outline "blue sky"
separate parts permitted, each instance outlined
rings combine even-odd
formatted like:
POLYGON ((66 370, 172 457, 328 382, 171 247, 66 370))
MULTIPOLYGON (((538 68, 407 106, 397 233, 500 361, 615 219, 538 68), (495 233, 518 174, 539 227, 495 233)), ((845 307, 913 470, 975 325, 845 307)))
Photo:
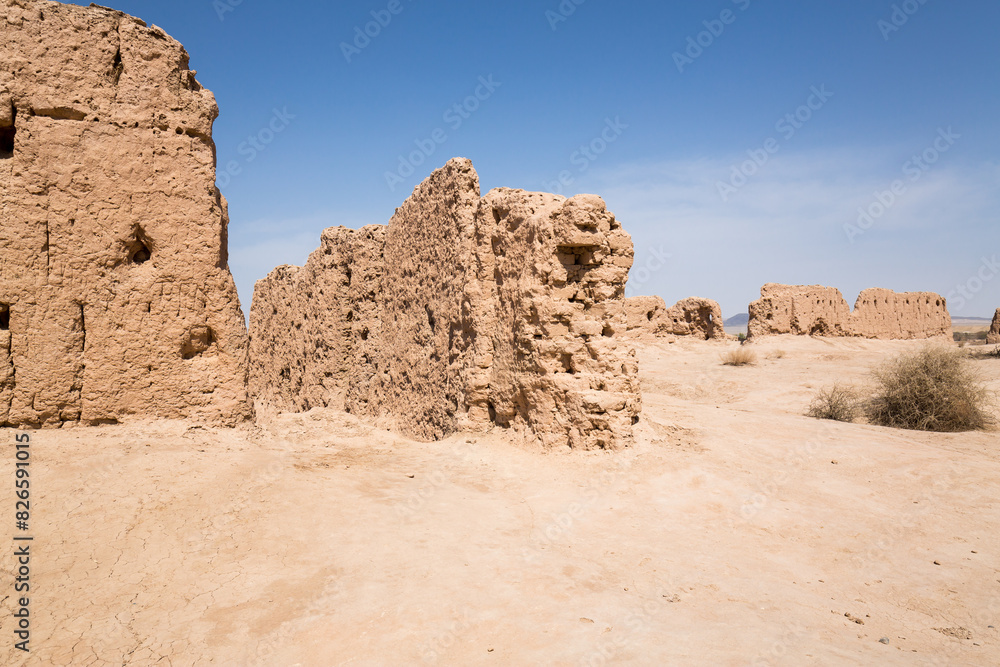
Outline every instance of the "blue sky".
POLYGON ((200 82, 216 94, 222 113, 215 126, 221 187, 230 204, 231 267, 247 310, 254 282, 279 263, 303 264, 325 226, 385 223, 421 179, 455 155, 473 159, 483 186, 600 194, 633 237, 637 254, 629 294, 660 294, 669 303, 694 294, 719 300, 727 317, 744 311, 766 281, 839 286, 850 302, 867 286, 948 294, 953 316, 989 316, 1000 304, 1000 39, 1000 4, 992 0, 715 0, 696 2, 573 0, 483 2, 410 0, 268 3, 252 0, 118 1, 113 6, 159 26, 186 45, 200 82), (261 151, 244 142, 256 135, 261 151))

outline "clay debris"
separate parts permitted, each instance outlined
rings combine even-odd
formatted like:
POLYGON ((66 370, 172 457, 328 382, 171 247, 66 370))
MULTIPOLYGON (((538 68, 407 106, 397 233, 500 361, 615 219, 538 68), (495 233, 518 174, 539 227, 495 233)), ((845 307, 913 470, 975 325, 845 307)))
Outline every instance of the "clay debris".
POLYGON ((1000 344, 1000 308, 998 308, 993 319, 991 328, 987 336, 987 344, 1000 344))
POLYGON ((951 335, 951 320, 944 297, 933 293, 896 293, 891 290, 876 288, 865 290, 859 295, 853 313, 838 289, 821 286, 792 286, 769 283, 762 288, 761 299, 750 304, 749 338, 779 334, 790 334, 835 337, 839 336, 889 340, 900 339, 923 339, 951 335))
POLYGON ((114 10, 29 0, 4 1, 0 45, 0 206, 3 212, 0 247, 0 425, 57 426, 67 422, 114 422, 127 415, 197 419, 231 425, 251 415, 246 392, 247 336, 233 281, 227 268, 227 205, 216 188, 212 124, 219 112, 212 94, 198 85, 183 47, 160 30, 114 10))
POLYGON ((261 414, 331 406, 389 421, 396 430, 418 439, 437 439, 462 429, 509 428, 549 447, 618 448, 629 444, 641 408, 635 352, 615 335, 626 331, 624 289, 634 254, 631 239, 598 196, 580 195, 572 198, 500 188, 480 198, 478 177, 468 159, 454 159, 419 185, 386 226, 328 229, 304 267, 280 267, 256 285, 251 315, 251 388, 261 414))
POLYGON ((661 297, 629 297, 625 302, 627 317, 627 328, 630 333, 646 333, 658 336, 691 336, 706 340, 726 340, 730 338, 724 331, 724 322, 719 304, 713 300, 697 297, 686 298, 668 309, 661 297))

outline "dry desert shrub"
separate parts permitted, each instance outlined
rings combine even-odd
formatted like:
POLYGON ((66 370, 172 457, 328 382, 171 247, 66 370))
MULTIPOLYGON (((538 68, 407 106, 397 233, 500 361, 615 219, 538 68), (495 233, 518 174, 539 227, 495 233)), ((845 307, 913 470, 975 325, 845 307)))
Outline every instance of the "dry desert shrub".
POLYGON ((755 364, 757 360, 757 356, 754 351, 744 347, 740 347, 727 353, 722 356, 722 361, 724 365, 735 366, 743 366, 755 364))
POLYGON ((915 430, 943 432, 958 432, 985 429, 991 422, 990 410, 993 397, 971 367, 964 353, 940 346, 930 346, 915 352, 902 355, 875 369, 872 373, 875 385, 872 397, 866 404, 866 413, 870 422, 877 425, 915 430))
POLYGON ((857 393, 854 388, 846 385, 835 384, 830 387, 820 390, 814 398, 807 412, 807 416, 819 419, 824 419, 845 422, 852 422, 857 418, 859 411, 859 401, 857 393))
POLYGON ((767 355, 767 358, 771 360, 776 360, 783 359, 786 355, 786 351, 779 349, 774 351, 767 355))
MULTIPOLYGON (((988 349, 965 350, 967 353, 970 359, 979 360, 983 360, 996 359, 1000 358, 1000 346, 988 349)), ((963 347, 960 343, 958 347, 963 347)))

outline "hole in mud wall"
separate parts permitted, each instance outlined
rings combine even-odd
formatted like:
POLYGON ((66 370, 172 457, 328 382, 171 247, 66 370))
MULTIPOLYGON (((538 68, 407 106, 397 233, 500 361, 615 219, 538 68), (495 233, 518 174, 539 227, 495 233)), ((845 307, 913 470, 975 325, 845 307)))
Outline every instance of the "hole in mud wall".
POLYGON ((568 353, 563 353, 561 357, 561 362, 564 372, 570 374, 575 374, 576 372, 574 367, 573 362, 572 354, 568 353))
POLYGON ((129 263, 136 265, 140 265, 144 264, 150 260, 152 256, 151 243, 142 228, 137 226, 133 232, 132 238, 127 245, 128 250, 127 255, 129 263))
POLYGON ((8 128, 0 128, 0 159, 10 159, 13 155, 14 143, 16 130, 12 127, 8 128))
POLYGON ((809 335, 814 336, 824 336, 830 334, 830 329, 824 320, 819 320, 814 323, 810 330, 809 335))
POLYGON ((134 264, 143 264, 151 259, 151 251, 145 244, 140 242, 139 247, 133 250, 130 256, 130 261, 134 264))
POLYGON ((0 304, 0 331, 10 331, 10 308, 8 304, 0 304))
POLYGON ((3 126, 0 126, 0 159, 10 159, 13 155, 15 143, 17 109, 11 103, 9 124, 0 115, 0 122, 3 122, 3 126))
POLYGON ((120 47, 114 57, 111 65, 109 74, 113 85, 117 86, 119 82, 124 69, 121 54, 120 47))
POLYGON ((216 342, 216 338, 213 330, 206 325, 192 327, 186 334, 182 347, 182 356, 184 360, 189 360, 201 355, 210 349, 216 342))

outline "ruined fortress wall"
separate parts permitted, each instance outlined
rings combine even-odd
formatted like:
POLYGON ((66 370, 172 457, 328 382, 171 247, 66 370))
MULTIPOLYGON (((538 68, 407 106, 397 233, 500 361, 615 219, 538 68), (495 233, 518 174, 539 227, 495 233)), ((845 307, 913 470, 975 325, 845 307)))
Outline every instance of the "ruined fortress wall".
POLYGON ((231 425, 250 416, 246 387, 247 336, 234 285, 227 267, 226 204, 216 188, 211 127, 218 112, 213 96, 196 82, 183 47, 159 29, 112 10, 29 0, 4 4, 0 49, 0 209, 4 220, 0 233, 0 329, 0 395, 0 416, 5 424, 30 426, 115 421, 129 415, 199 419, 231 425))
POLYGON ((625 298, 627 332, 640 332, 663 336, 672 334, 668 325, 667 308, 663 298, 656 296, 638 296, 625 298))
POLYGON ((686 298, 668 309, 661 297, 629 297, 625 302, 629 330, 663 336, 691 336, 706 340, 726 340, 730 337, 725 332, 721 309, 718 303, 712 300, 698 297, 686 298))
POLYGON ((630 238, 599 197, 583 194, 570 199, 548 194, 498 188, 483 197, 477 217, 477 245, 481 280, 495 296, 487 301, 492 311, 476 321, 476 332, 489 336, 491 346, 488 373, 488 411, 498 425, 528 429, 547 446, 569 445, 581 449, 616 448, 629 442, 632 426, 641 408, 634 351, 614 336, 625 329, 624 290, 634 254, 630 238))
POLYGON ((378 337, 380 329, 377 296, 383 287, 385 226, 369 226, 361 229, 329 228, 322 233, 320 248, 313 252, 304 267, 280 266, 257 284, 250 317, 252 330, 257 332, 251 342, 250 367, 250 388, 258 412, 279 411, 300 412, 319 407, 346 409, 349 404, 363 413, 370 394, 374 340, 378 337))
MULTIPOLYGON (((987 340, 988 344, 1000 344, 1000 308, 998 308, 994 317, 991 328, 988 334, 987 340)), ((0 368, 0 378, 2 378, 3 371, 0 368)))
POLYGON ((951 323, 944 298, 932 293, 897 293, 884 289, 869 289, 861 293, 852 312, 838 289, 820 286, 793 286, 769 284, 762 289, 762 298, 750 304, 750 320, 748 329, 750 337, 780 334, 862 337, 876 339, 925 339, 949 334, 951 323))
POLYGON ((479 181, 469 161, 452 161, 416 188, 410 198, 392 215, 385 233, 384 278, 380 298, 381 333, 377 345, 373 385, 368 414, 395 416, 400 432, 425 440, 437 439, 455 431, 466 402, 461 380, 473 331, 472 321, 462 315, 465 286, 472 272, 474 218, 479 199, 479 181))
POLYGON ((897 293, 887 289, 874 288, 865 290, 858 297, 852 316, 852 331, 859 336, 878 339, 920 339, 951 335, 951 319, 946 307, 945 300, 939 295, 927 292, 913 293, 897 293))
POLYGON ((774 334, 841 336, 850 335, 850 308, 838 289, 820 286, 791 286, 775 284, 767 284, 762 288, 760 300, 750 304, 748 332, 749 337, 774 334))
POLYGON ((421 440, 440 438, 459 429, 485 429, 492 424, 515 429, 548 446, 568 445, 581 448, 618 447, 628 444, 640 404, 634 352, 613 338, 625 325, 623 292, 632 258, 631 240, 597 196, 562 197, 501 188, 480 198, 478 178, 469 160, 455 159, 423 182, 383 229, 384 245, 356 265, 318 261, 325 256, 349 256, 350 231, 324 232, 323 246, 300 271, 284 266, 257 284, 251 316, 252 359, 251 386, 263 410, 300 410, 322 404, 337 405, 331 397, 342 394, 345 410, 393 421, 398 431, 421 440), (322 356, 314 351, 324 345, 347 351, 319 333, 328 329, 364 331, 364 351, 322 356), (317 284, 343 283, 346 266, 354 272, 347 280, 366 295, 365 310, 359 310, 360 295, 330 288, 319 294, 317 284), (297 328, 302 312, 323 325, 319 329, 297 328), (304 369, 283 380, 280 372, 298 360, 304 369), (317 402, 305 398, 314 395, 326 397, 317 402), (358 316, 370 324, 359 327, 358 316))
POLYGON ((724 322, 720 305, 713 300, 697 297, 691 297, 680 301, 668 310, 666 314, 675 335, 693 336, 707 340, 724 340, 729 338, 724 329, 724 322))

